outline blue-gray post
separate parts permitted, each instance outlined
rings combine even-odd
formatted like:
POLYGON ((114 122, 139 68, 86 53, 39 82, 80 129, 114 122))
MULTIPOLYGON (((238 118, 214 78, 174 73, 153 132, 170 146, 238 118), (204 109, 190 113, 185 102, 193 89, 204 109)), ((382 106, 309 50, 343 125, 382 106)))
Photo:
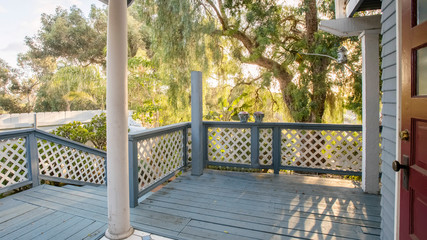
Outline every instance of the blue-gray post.
POLYGON ((34 187, 39 185, 40 184, 39 179, 39 169, 38 150, 37 139, 34 131, 28 135, 27 140, 27 159, 30 169, 29 167, 29 172, 31 175, 32 186, 34 187))
POLYGON ((202 119, 203 115, 202 82, 202 73, 199 71, 191 71, 191 116, 192 140, 192 175, 199 176, 203 174, 204 163, 203 154, 204 144, 203 137, 203 130, 202 119))
POLYGON ((129 160, 129 195, 130 207, 133 208, 137 206, 138 204, 138 190, 139 192, 138 185, 138 160, 137 145, 137 141, 133 139, 129 140, 128 144, 129 160))
POLYGON ((183 166, 185 166, 184 170, 185 168, 185 171, 187 167, 188 153, 187 145, 188 139, 188 127, 184 127, 182 131, 183 131, 183 151, 183 166))
POLYGON ((281 162, 281 129, 278 127, 274 127, 273 130, 273 166, 274 172, 275 174, 279 174, 281 162))
POLYGON ((251 164, 252 168, 258 168, 260 167, 259 160, 259 127, 257 126, 252 126, 251 129, 251 164))

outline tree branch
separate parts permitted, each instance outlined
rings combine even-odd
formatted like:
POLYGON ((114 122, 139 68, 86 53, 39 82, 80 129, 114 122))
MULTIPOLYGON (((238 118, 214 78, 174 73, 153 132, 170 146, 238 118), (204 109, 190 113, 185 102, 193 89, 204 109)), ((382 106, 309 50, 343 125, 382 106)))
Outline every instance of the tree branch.
POLYGON ((228 25, 226 19, 225 21, 220 11, 211 0, 206 0, 211 7, 212 7, 216 14, 221 24, 224 31, 227 30, 228 30, 228 25))

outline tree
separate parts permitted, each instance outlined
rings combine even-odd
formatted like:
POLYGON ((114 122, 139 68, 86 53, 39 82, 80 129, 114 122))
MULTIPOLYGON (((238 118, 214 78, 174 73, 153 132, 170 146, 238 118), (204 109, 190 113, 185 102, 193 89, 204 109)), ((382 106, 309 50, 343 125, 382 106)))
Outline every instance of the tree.
POLYGON ((204 64, 206 58, 198 56, 212 52, 210 67, 223 59, 214 57, 218 51, 232 56, 234 60, 246 64, 256 65, 264 69, 263 83, 266 87, 273 79, 278 81, 282 94, 282 98, 294 121, 306 121, 321 122, 325 110, 326 98, 330 93, 331 85, 327 75, 332 69, 330 59, 324 57, 303 55, 303 53, 319 53, 335 56, 341 39, 318 31, 318 8, 324 14, 330 14, 333 6, 333 1, 326 0, 316 4, 315 0, 304 0, 298 8, 288 7, 277 1, 271 0, 260 1, 232 0, 196 0, 178 1, 146 0, 136 5, 141 16, 156 29, 161 29, 156 35, 154 48, 160 51, 166 60, 175 63, 179 60, 180 66, 193 66, 188 61, 193 58, 201 59, 204 64), (221 39, 227 39, 227 46, 221 45, 221 39), (199 45, 206 50, 198 50, 199 45), (190 50, 195 46, 195 51, 190 50))
POLYGON ((30 59, 38 59, 51 58, 70 64, 84 66, 91 64, 105 65, 106 28, 107 24, 106 11, 99 8, 98 10, 93 4, 88 18, 85 18, 82 11, 75 6, 71 7, 69 11, 58 7, 53 15, 42 14, 41 19, 41 27, 37 35, 25 38, 25 44, 29 47, 29 51, 25 54, 30 59))
POLYGON ((66 111, 88 109, 105 109, 105 95, 106 91, 105 80, 100 74, 97 68, 93 66, 82 67, 76 66, 61 67, 57 72, 53 74, 52 78, 44 80, 39 91, 35 109, 38 111, 66 111))
POLYGON ((16 69, 9 66, 4 60, 0 59, 0 113, 7 112, 14 113, 27 112, 32 108, 34 100, 34 94, 37 84, 34 80, 30 78, 25 80, 20 79, 21 73, 16 69))

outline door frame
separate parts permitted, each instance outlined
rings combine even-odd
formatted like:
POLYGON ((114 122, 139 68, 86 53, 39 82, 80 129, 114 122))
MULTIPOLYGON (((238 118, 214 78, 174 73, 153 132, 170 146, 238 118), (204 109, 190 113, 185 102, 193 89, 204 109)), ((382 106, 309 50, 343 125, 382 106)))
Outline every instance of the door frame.
MULTIPOLYGON (((401 130, 401 108, 402 104, 401 87, 402 82, 401 67, 401 61, 400 63, 402 48, 402 44, 401 40, 402 36, 402 29, 401 31, 402 23, 402 18, 401 14, 402 6, 402 1, 398 0, 395 0, 396 8, 395 6, 396 12, 395 11, 396 21, 396 129, 395 139, 396 141, 396 160, 401 162, 401 147, 399 133, 401 130)), ((394 218, 394 240, 399 240, 400 218, 400 189, 401 175, 398 171, 395 174, 395 195, 394 218)))

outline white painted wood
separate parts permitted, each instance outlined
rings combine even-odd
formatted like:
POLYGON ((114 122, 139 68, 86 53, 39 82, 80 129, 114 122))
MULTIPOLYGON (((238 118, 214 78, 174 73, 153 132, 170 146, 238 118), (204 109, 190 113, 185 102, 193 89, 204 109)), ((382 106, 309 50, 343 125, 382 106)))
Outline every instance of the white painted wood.
POLYGON ((376 30, 380 31, 381 27, 381 15, 375 15, 373 16, 368 16, 353 18, 343 18, 339 19, 325 20, 321 21, 319 25, 319 29, 341 37, 345 37, 356 36, 360 35, 363 31, 368 30, 376 30))
POLYGON ((133 233, 133 229, 130 224, 129 187, 128 156, 128 132, 127 125, 128 111, 127 102, 128 98, 127 83, 127 5, 126 1, 115 0, 109 2, 108 11, 107 50, 107 146, 109 146, 107 150, 108 161, 107 180, 108 204, 108 228, 105 234, 108 239, 122 239, 128 237, 133 233))
POLYGON ((259 131, 259 154, 258 161, 260 165, 272 165, 273 163, 273 130, 271 129, 266 129, 260 128, 259 131))
POLYGON ((41 139, 37 139, 38 148, 39 154, 38 152, 39 169, 40 175, 80 181, 97 184, 104 184, 105 172, 105 158, 71 147, 41 139))
POLYGON ((10 186, 14 184, 29 180, 28 172, 29 172, 26 155, 27 153, 26 144, 27 138, 23 137, 15 137, 17 138, 4 139, 0 140, 0 158, 2 161, 0 167, 0 189, 4 187, 10 186))
POLYGON ((346 0, 335 0, 335 18, 337 19, 344 18, 348 17, 346 15, 345 6, 346 8, 346 0))
POLYGON ((251 165, 251 128, 220 128, 215 127, 213 128, 208 128, 208 160, 214 162, 222 162, 240 164, 244 164, 251 165))
POLYGON ((310 168, 315 168, 350 171, 360 171, 362 155, 360 150, 362 138, 361 131, 316 130, 282 129, 281 134, 281 166, 290 166, 310 168))
POLYGON ((180 128, 179 130, 161 135, 138 141, 137 145, 138 157, 138 190, 141 191, 151 186, 161 180, 166 176, 177 170, 183 166, 183 132, 180 128))
POLYGON ((360 36, 362 44, 362 107, 363 111, 362 116, 363 147, 362 158, 362 188, 365 192, 377 194, 379 191, 379 113, 379 35, 377 31, 364 31, 360 36))

